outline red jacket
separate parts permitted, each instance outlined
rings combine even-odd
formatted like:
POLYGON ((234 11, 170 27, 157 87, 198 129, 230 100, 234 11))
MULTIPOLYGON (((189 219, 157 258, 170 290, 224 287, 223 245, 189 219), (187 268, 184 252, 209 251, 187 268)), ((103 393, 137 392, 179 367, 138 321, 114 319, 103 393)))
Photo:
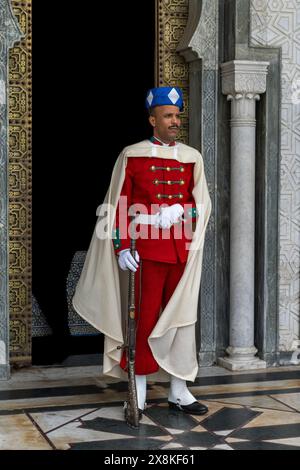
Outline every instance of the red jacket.
POLYGON ((114 230, 114 245, 116 253, 130 246, 130 239, 128 235, 128 208, 133 204, 143 204, 145 208, 137 207, 141 213, 156 214, 162 204, 167 205, 180 204, 185 208, 184 217, 187 221, 173 226, 169 229, 157 229, 153 226, 147 225, 138 225, 135 230, 142 235, 136 240, 136 248, 141 258, 150 260, 171 263, 186 262, 188 254, 188 246, 192 233, 191 221, 196 215, 195 203, 192 194, 194 185, 193 172, 194 163, 183 164, 173 159, 163 159, 155 157, 128 157, 124 183, 120 194, 127 197, 127 207, 125 198, 120 199, 117 209, 114 230), (151 210, 151 205, 155 205, 151 210))

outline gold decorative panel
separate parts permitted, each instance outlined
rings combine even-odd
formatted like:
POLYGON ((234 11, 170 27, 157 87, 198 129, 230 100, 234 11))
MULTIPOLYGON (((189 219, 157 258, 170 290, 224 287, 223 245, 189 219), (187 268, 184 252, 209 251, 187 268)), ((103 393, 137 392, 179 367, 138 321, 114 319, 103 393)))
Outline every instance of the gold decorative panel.
POLYGON ((21 366, 31 363, 31 318, 32 314, 31 297, 31 150, 31 119, 32 115, 31 102, 31 7, 31 0, 11 0, 13 11, 25 37, 10 50, 9 63, 9 269, 10 279, 9 283, 10 311, 10 364, 21 366))
POLYGON ((178 139, 188 144, 188 119, 189 77, 189 67, 184 58, 177 53, 176 49, 183 34, 188 20, 188 0, 156 0, 156 86, 178 86, 183 89, 184 101, 184 111, 182 117, 182 128, 178 139))

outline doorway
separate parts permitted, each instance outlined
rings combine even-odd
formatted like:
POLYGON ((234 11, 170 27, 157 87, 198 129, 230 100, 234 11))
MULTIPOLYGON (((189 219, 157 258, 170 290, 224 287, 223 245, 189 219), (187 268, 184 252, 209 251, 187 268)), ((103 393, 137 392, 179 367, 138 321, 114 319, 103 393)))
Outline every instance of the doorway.
POLYGON ((72 335, 69 327, 66 282, 74 254, 88 249, 96 220, 96 208, 104 199, 113 166, 118 155, 124 146, 137 142, 151 135, 144 104, 146 90, 154 86, 155 64, 155 2, 143 2, 133 0, 129 2, 103 2, 99 7, 65 10, 46 8, 45 2, 34 2, 33 90, 34 94, 33 172, 32 289, 34 297, 52 333, 42 336, 32 336, 32 364, 50 364, 60 362, 70 355, 83 355, 103 352, 103 337, 100 333, 91 335, 72 335))

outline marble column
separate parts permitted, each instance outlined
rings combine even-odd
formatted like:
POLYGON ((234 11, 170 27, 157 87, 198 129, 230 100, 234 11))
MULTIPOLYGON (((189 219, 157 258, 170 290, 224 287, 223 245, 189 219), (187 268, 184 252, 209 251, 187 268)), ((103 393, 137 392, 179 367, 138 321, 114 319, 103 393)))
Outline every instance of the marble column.
POLYGON ((256 102, 265 91, 268 62, 234 60, 222 64, 222 91, 231 103, 231 189, 230 220, 230 345, 226 350, 228 357, 218 359, 219 364, 231 370, 266 368, 266 362, 256 357, 257 350, 254 344, 254 305, 255 229, 255 141, 256 121, 255 116, 256 102))

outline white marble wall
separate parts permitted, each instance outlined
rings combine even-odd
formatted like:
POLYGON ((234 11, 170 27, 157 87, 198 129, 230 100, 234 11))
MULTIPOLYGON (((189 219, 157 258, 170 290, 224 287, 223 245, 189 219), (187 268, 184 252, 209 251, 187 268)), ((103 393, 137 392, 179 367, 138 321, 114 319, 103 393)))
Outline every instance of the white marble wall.
POLYGON ((299 344, 300 321, 299 314, 299 293, 300 281, 299 277, 300 245, 300 0, 251 0, 251 45, 260 46, 280 47, 282 51, 282 70, 281 83, 282 91, 281 114, 281 137, 280 204, 280 264, 279 283, 280 351, 290 351, 297 348, 299 344))

